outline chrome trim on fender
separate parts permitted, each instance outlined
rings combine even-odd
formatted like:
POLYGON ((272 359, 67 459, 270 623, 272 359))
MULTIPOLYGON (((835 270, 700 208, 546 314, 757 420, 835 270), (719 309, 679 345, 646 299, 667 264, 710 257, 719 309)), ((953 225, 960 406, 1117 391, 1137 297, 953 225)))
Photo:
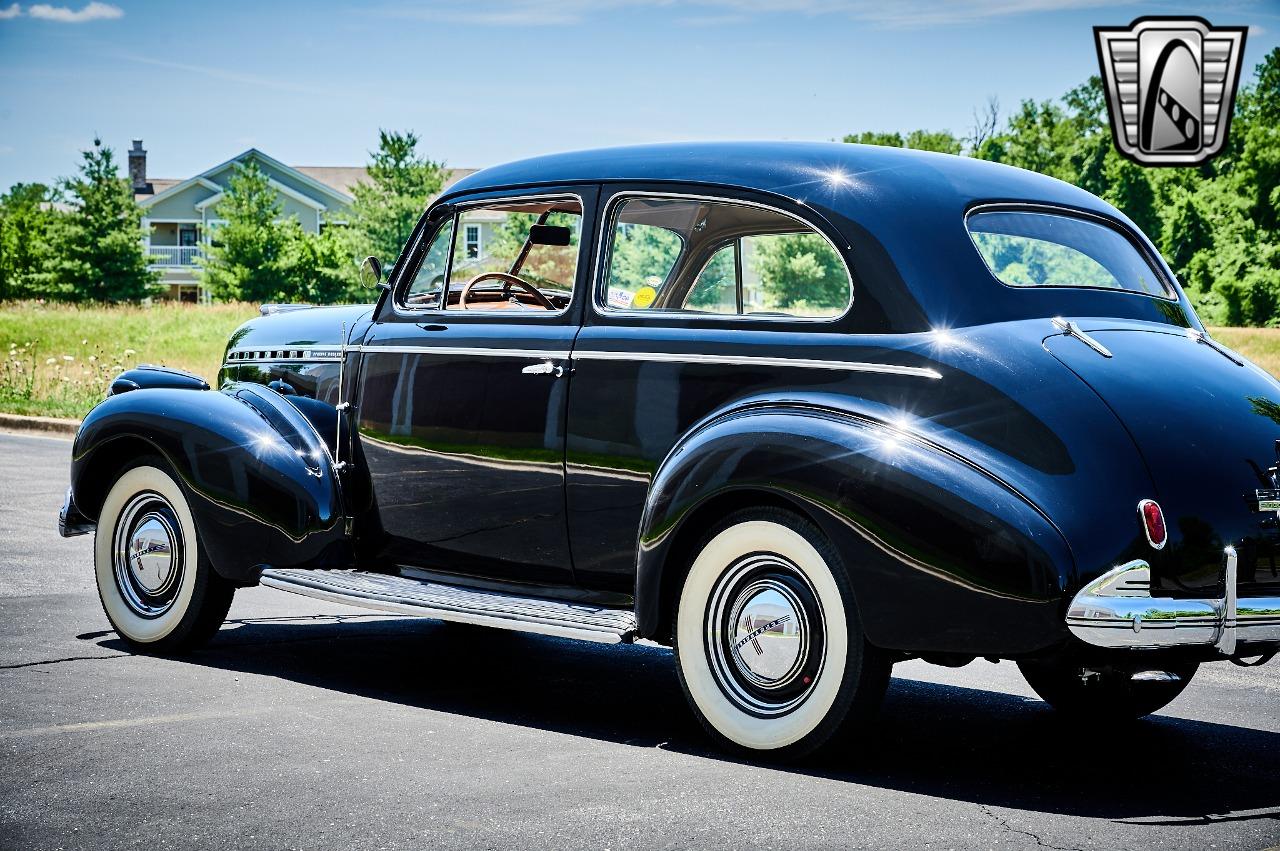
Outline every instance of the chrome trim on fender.
POLYGON ((1076 638, 1094 646, 1129 649, 1154 649, 1177 646, 1212 646, 1226 656, 1235 655, 1239 643, 1280 641, 1280 597, 1237 598, 1238 558, 1233 547, 1224 551, 1224 574, 1226 593, 1222 599, 1182 599, 1150 596, 1150 566, 1146 561, 1136 560, 1116 567, 1088 584, 1072 599, 1066 618, 1068 628, 1076 638))
POLYGON ((1188 335, 1193 341, 1204 344, 1216 351, 1238 366, 1244 366, 1245 362, 1242 358, 1223 345, 1213 339, 1205 332, 1195 329, 1188 329, 1188 335))
POLYGON ((1054 326, 1063 332, 1064 336, 1076 338, 1104 357, 1109 359, 1114 356, 1107 348, 1083 331, 1076 323, 1060 317, 1054 317, 1051 321, 1054 326))
POLYGON ((225 356, 223 366, 237 366, 256 363, 305 362, 338 362, 341 358, 341 349, 329 346, 317 347, 293 346, 272 349, 252 347, 230 349, 225 356))
POLYGON ((934 379, 942 379, 942 374, 931 368, 869 362, 841 361, 783 357, 714 355, 689 353, 602 351, 574 351, 572 357, 576 360, 610 360, 750 366, 792 367, 904 375, 934 379))

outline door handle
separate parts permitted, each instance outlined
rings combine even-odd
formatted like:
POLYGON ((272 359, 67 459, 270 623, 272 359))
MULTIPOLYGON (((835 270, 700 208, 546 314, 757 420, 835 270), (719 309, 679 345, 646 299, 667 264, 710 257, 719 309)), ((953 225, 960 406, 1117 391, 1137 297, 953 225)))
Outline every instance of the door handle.
POLYGON ((523 367, 521 371, 523 374, 536 375, 552 375, 557 378, 562 377, 565 371, 563 366, 556 364, 549 360, 523 367))

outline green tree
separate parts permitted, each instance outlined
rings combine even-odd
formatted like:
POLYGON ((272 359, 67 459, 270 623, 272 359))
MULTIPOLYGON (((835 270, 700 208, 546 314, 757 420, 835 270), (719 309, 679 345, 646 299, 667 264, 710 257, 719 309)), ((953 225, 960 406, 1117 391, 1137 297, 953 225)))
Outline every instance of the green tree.
POLYGON ((288 266, 291 244, 301 233, 296 221, 279 221, 281 209, 277 194, 255 160, 242 164, 237 164, 216 210, 217 215, 226 222, 211 234, 211 242, 200 272, 214 297, 220 300, 287 301, 296 295, 296 278, 289 275, 288 266))
POLYGON ((843 307, 848 299, 848 280, 843 262, 822 236, 811 233, 758 237, 755 241, 755 267, 759 274, 762 287, 771 306, 781 308, 807 307, 818 308, 843 307))
POLYGON ((905 141, 905 147, 912 149, 938 152, 952 154, 961 154, 963 143, 949 131, 937 131, 915 130, 909 133, 905 141))
POLYGON ((54 239, 55 249, 49 260, 48 278, 56 296, 72 300, 107 301, 136 301, 155 294, 157 276, 149 267, 142 250, 141 211, 135 201, 128 180, 120 177, 111 149, 96 138, 92 149, 84 152, 79 177, 64 181, 64 187, 72 200, 72 211, 60 218, 54 239))
POLYGON ((367 168, 369 180, 355 185, 348 232, 352 256, 373 255, 386 262, 398 257, 413 229, 431 199, 442 190, 446 176, 445 164, 431 160, 418 152, 419 137, 415 133, 379 130, 379 148, 369 153, 371 158, 367 168))
POLYGON ((317 234, 305 233, 296 220, 290 219, 284 225, 287 235, 280 266, 288 285, 283 289, 291 300, 320 304, 330 304, 367 298, 367 294, 358 291, 353 283, 353 263, 343 233, 333 227, 325 227, 317 234))
POLYGON ((874 145, 893 147, 904 147, 904 140, 901 134, 894 132, 889 133, 870 131, 864 131, 857 134, 849 134, 843 137, 843 143, 874 145))
POLYGON ((59 212, 52 206, 56 194, 48 187, 37 183, 30 184, 18 183, 11 187, 10 192, 0 196, 0 299, 26 298, 46 294, 48 276, 46 270, 50 263, 52 248, 50 235, 58 225, 59 212))
POLYGON ((847 135, 841 140, 845 143, 900 147, 954 154, 962 153, 963 142, 948 131, 913 130, 905 138, 898 132, 888 132, 864 131, 860 133, 847 135))

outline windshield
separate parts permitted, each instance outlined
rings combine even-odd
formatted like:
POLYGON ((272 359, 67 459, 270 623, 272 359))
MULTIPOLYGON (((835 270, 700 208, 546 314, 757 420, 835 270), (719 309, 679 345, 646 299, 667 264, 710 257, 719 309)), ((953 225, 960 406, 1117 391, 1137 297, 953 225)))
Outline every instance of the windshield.
POLYGON ((1004 284, 1015 287, 1077 287, 1122 290, 1171 298, 1175 296, 1130 240, 1110 226, 1070 215, 1021 211, 991 211, 972 214, 965 220, 972 240, 991 273, 1004 284))

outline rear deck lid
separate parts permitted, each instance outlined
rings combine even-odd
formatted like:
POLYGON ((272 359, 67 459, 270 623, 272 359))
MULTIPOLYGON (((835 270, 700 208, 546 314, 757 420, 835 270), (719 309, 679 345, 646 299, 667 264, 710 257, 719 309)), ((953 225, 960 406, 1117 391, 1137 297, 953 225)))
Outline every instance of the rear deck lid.
MULTIPOLYGON (((1169 544, 1161 551, 1150 550, 1154 585, 1169 593, 1208 596, 1220 590, 1223 548, 1231 544, 1240 551, 1241 596, 1270 595, 1280 591, 1276 554, 1280 528, 1276 511, 1258 512, 1259 491, 1278 488, 1275 472, 1280 434, 1280 384, 1264 371, 1196 332, 1153 324, 1081 319, 1075 322, 1084 335, 1056 334, 1045 339, 1045 347, 1096 391, 1129 431, 1151 474, 1154 498, 1160 503, 1169 527, 1169 544)), ((1141 535, 1140 519, 1135 505, 1134 532, 1141 535)))

